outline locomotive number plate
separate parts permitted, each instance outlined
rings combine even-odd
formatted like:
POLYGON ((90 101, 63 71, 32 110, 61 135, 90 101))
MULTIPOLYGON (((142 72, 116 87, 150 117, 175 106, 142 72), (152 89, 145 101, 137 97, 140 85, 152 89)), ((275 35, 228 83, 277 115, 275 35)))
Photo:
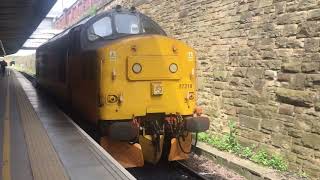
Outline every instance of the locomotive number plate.
POLYGON ((192 84, 179 84, 179 88, 182 89, 191 89, 192 88, 192 84))

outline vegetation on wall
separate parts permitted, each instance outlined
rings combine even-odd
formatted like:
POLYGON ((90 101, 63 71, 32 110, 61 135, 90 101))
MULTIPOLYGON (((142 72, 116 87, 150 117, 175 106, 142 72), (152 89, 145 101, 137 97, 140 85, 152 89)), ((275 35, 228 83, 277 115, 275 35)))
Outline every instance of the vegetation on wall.
POLYGON ((266 151, 262 149, 257 149, 255 145, 254 145, 250 147, 246 147, 239 144, 236 138, 236 126, 235 122, 231 121, 230 121, 228 126, 230 130, 228 134, 224 135, 222 138, 217 136, 213 136, 206 133, 200 133, 198 136, 199 140, 208 144, 220 150, 229 152, 235 154, 240 157, 246 159, 250 160, 258 164, 265 166, 270 167, 274 169, 282 171, 286 171, 288 170, 288 166, 286 161, 279 155, 271 154, 266 151))

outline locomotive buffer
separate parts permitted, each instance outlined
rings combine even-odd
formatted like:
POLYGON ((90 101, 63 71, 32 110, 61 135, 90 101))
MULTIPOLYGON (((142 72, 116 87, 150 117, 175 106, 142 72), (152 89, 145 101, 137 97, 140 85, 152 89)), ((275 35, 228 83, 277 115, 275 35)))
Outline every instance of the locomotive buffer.
POLYGON ((5 180, 29 180, 33 179, 38 180, 57 180, 74 179, 78 180, 93 179, 136 179, 128 172, 82 130, 54 105, 46 99, 34 89, 30 82, 19 73, 13 71, 9 71, 6 77, 0 77, 0 165, 1 169, 0 174, 0 179, 5 180))

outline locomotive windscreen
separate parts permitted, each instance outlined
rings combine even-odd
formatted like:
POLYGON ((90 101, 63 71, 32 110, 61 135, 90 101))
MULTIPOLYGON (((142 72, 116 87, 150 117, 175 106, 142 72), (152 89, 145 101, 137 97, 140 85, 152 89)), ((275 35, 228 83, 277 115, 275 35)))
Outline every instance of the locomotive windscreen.
POLYGON ((99 39, 108 39, 112 36, 123 35, 146 34, 157 34, 166 36, 166 34, 162 28, 152 20, 144 15, 139 14, 115 13, 117 14, 108 15, 99 19, 90 25, 87 30, 87 34, 89 41, 95 41, 99 39))

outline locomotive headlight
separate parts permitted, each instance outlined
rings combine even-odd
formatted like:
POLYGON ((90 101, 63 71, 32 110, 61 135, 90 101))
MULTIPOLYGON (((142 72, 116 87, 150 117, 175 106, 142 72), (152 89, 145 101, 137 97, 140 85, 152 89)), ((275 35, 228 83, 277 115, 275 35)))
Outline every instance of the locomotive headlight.
POLYGON ((107 98, 107 102, 110 103, 116 103, 118 101, 118 97, 115 95, 108 95, 107 98))
POLYGON ((169 69, 171 73, 176 73, 178 70, 178 68, 177 64, 173 63, 169 66, 169 69))
POLYGON ((136 73, 140 73, 142 71, 142 67, 141 64, 137 63, 135 63, 132 67, 133 72, 136 73))

